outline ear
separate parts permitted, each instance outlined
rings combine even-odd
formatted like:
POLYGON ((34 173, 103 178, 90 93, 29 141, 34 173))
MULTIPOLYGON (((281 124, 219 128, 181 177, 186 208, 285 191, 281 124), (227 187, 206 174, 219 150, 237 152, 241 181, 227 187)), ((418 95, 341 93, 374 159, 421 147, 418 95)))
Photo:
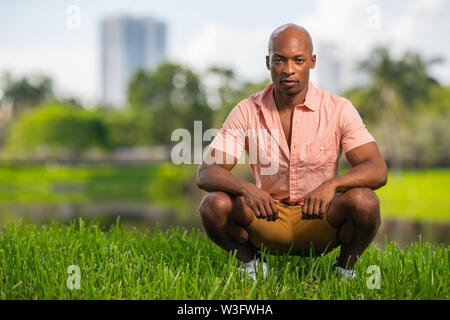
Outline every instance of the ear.
POLYGON ((316 60, 316 56, 314 53, 311 58, 311 62, 310 69, 314 69, 315 68, 316 60))
POLYGON ((270 59, 269 55, 266 55, 266 66, 269 71, 270 69, 270 59))

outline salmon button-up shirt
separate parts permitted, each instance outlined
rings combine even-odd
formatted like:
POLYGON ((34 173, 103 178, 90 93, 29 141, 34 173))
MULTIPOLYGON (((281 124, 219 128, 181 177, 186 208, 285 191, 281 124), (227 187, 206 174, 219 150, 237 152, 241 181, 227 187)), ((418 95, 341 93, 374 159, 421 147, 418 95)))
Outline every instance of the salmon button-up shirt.
POLYGON ((352 149, 375 140, 368 131, 356 109, 349 100, 331 93, 318 89, 309 80, 307 93, 303 104, 297 105, 294 110, 291 129, 291 147, 289 148, 281 123, 278 111, 274 100, 273 89, 273 84, 237 104, 232 110, 221 128, 210 145, 208 150, 217 149, 234 158, 240 159, 242 151, 246 151, 258 187, 266 191, 277 201, 302 204, 304 196, 318 187, 321 183, 338 175, 338 160, 342 152, 346 153, 352 149))

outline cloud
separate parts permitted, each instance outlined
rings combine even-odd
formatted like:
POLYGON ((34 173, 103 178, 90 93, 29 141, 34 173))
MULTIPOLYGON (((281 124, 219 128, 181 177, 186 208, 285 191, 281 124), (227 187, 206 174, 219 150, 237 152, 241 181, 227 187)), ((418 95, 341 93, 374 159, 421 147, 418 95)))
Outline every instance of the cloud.
POLYGON ((18 50, 17 48, 3 48, 0 52, 0 71, 9 71, 15 76, 37 74, 43 74, 51 76, 54 82, 55 90, 57 93, 66 97, 80 97, 84 103, 94 103, 99 97, 99 78, 98 55, 95 48, 77 46, 57 45, 47 45, 43 46, 35 46, 18 50))
MULTIPOLYGON (((315 44, 315 49, 328 48, 330 43, 337 47, 336 53, 343 64, 351 65, 367 57, 368 53, 376 46, 383 45, 390 47, 394 53, 403 54, 405 50, 412 49, 418 51, 428 57, 439 55, 450 61, 450 45, 441 39, 442 35, 450 33, 450 20, 446 18, 450 10, 450 3, 442 0, 420 0, 408 2, 362 0, 335 1, 317 0, 315 9, 299 16, 295 23, 303 26, 310 32, 315 44)), ((210 22, 203 25, 200 31, 189 39, 180 59, 198 69, 203 70, 213 64, 232 67, 239 75, 249 79, 258 79, 269 76, 263 61, 267 50, 267 42, 273 27, 264 23, 258 28, 244 30, 236 26, 210 22)), ((449 62, 433 70, 441 81, 450 82, 449 62)))
POLYGON ((186 48, 179 59, 187 63, 198 70, 204 70, 212 65, 216 65, 230 67, 240 76, 244 78, 252 79, 270 76, 265 68, 265 56, 267 53, 267 42, 271 31, 270 28, 264 26, 250 30, 244 30, 240 28, 217 23, 206 23, 199 32, 188 41, 186 48))
MULTIPOLYGON (((387 45, 398 55, 409 49, 418 51, 428 58, 442 56, 447 62, 432 69, 434 75, 445 83, 450 84, 450 43, 444 39, 450 32, 450 0, 420 0, 412 1, 382 0, 353 0, 339 1, 319 0, 314 2, 313 10, 302 11, 300 1, 298 7, 291 9, 299 11, 298 18, 292 20, 310 30, 320 59, 321 44, 335 43, 337 48, 336 54, 343 63, 349 64, 365 58, 372 48, 379 44, 387 45), (378 7, 379 28, 376 28, 376 11, 378 7)), ((186 41, 178 41, 169 56, 173 60, 183 62, 201 71, 212 65, 231 67, 239 77, 250 80, 260 80, 270 76, 265 67, 265 59, 268 37, 275 27, 270 19, 263 19, 257 26, 252 28, 237 24, 212 21, 206 22, 193 34, 191 28, 176 31, 186 41)), ((94 101, 100 97, 100 53, 94 40, 88 42, 84 37, 75 44, 58 42, 48 45, 17 47, 2 46, 0 52, 0 71, 8 70, 21 74, 28 74, 42 71, 52 76, 58 90, 66 95, 80 96, 84 101, 94 101)), ((191 19, 187 13, 185 20, 169 28, 185 25, 191 19)), ((321 59, 317 60, 320 68, 321 59)))
POLYGON ((435 66, 429 71, 443 83, 450 84, 450 43, 442 40, 450 33, 450 20, 447 18, 450 11, 450 2, 446 1, 436 0, 432 1, 428 0, 421 0, 411 3, 401 11, 396 18, 391 20, 389 27, 390 33, 390 38, 393 51, 396 55, 401 55, 406 50, 411 50, 420 52, 426 59, 440 57, 444 59, 444 63, 435 66))
POLYGON ((318 0, 316 9, 312 13, 300 16, 296 23, 305 27, 310 33, 315 43, 330 42, 337 44, 341 48, 351 48, 352 51, 358 54, 364 52, 370 42, 372 30, 367 27, 367 23, 368 15, 366 11, 369 5, 368 1, 355 0, 343 1, 330 1, 318 0))

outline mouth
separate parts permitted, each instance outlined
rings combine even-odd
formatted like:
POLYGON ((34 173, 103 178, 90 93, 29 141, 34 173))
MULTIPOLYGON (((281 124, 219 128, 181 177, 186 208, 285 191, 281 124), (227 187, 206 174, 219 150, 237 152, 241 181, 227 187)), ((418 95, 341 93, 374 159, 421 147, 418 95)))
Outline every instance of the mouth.
POLYGON ((294 86, 299 82, 295 80, 289 80, 288 79, 280 81, 281 84, 289 87, 294 86))

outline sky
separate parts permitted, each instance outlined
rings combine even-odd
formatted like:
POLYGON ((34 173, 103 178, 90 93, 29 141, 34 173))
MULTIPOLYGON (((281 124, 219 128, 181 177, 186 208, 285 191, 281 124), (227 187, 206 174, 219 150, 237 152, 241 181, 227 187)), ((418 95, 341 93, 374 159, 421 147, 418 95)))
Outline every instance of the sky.
MULTIPOLYGON (((286 0, 281 2, 262 0, 230 0, 226 1, 180 0, 152 1, 84 0, 17 0, 0 2, 0 72, 9 71, 15 76, 39 74, 52 76, 57 94, 66 97, 74 97, 87 104, 94 104, 100 99, 100 22, 102 18, 113 15, 126 14, 134 16, 151 16, 168 24, 168 58, 172 61, 184 64, 200 72, 212 65, 231 67, 240 79, 257 81, 270 77, 265 65, 268 38, 274 29, 285 23, 296 23, 306 28, 310 33, 319 57, 321 44, 332 43, 337 45, 339 58, 343 63, 358 61, 367 57, 372 48, 381 45, 388 46, 395 57, 399 57, 407 50, 418 51, 426 60, 441 56, 444 62, 431 68, 431 74, 444 84, 450 84, 450 4, 449 0, 320 0, 314 1, 286 0), (73 24, 73 6, 79 11, 79 24, 73 24)), ((313 70, 311 76, 314 83, 315 75, 313 70)), ((320 67, 320 58, 317 63, 320 67)))

